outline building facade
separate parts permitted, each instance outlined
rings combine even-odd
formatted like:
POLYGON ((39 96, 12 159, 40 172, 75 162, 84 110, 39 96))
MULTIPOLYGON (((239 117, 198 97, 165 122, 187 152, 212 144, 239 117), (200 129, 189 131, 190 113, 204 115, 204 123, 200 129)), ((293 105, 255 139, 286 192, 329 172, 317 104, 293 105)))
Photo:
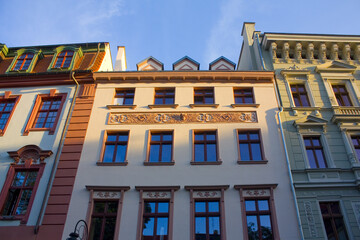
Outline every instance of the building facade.
POLYGON ((61 161, 70 141, 68 138, 71 132, 71 115, 76 115, 79 100, 75 97, 87 95, 86 89, 93 83, 92 72, 100 70, 112 70, 112 66, 108 43, 58 45, 8 48, 5 44, 0 44, 0 190, 0 236, 4 239, 51 239, 56 232, 54 226, 54 219, 60 222, 62 218, 57 216, 45 206, 56 202, 56 212, 66 216, 67 207, 63 195, 70 194, 64 186, 60 191, 56 187, 59 178, 65 179, 67 177, 61 171, 76 173, 76 164, 65 164, 61 161), (51 230, 39 231, 43 227, 51 230))
POLYGON ((360 194, 359 190, 360 170, 359 130, 360 112, 359 70, 360 58, 360 36, 280 33, 261 33, 255 30, 255 23, 245 23, 242 32, 244 40, 239 60, 238 70, 269 70, 275 72, 276 87, 283 110, 281 114, 283 133, 286 140, 287 153, 291 166, 294 188, 295 186, 303 234, 305 239, 360 239, 360 194))
MULTIPOLYGON (((171 240, 190 239, 256 239, 260 236, 264 239, 299 239, 300 235, 283 146, 276 119, 278 108, 274 88, 273 71, 234 71, 235 64, 223 57, 217 59, 210 64, 209 71, 198 71, 199 63, 186 56, 173 64, 173 71, 165 71, 162 63, 152 56, 137 64, 138 71, 94 72, 96 91, 85 137, 62 239, 67 237, 79 219, 83 219, 88 223, 90 239, 167 239, 171 240)), ((116 59, 120 66, 126 66, 126 59, 116 59)), ((125 56, 124 49, 117 56, 125 56)))

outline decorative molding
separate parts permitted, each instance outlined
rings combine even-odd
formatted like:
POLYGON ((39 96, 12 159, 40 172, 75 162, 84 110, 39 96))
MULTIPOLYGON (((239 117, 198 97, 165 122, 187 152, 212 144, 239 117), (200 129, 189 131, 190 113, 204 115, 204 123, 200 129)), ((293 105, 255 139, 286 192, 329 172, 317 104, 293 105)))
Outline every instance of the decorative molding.
POLYGON ((358 226, 360 229, 360 201, 356 201, 358 202, 352 202, 352 205, 355 217, 357 221, 358 226))
POLYGON ((221 191, 194 191, 193 193, 193 197, 194 199, 199 198, 220 198, 221 196, 221 191))
POLYGON ((95 192, 94 193, 93 198, 96 199, 119 199, 121 196, 121 192, 117 192, 103 191, 97 191, 95 192))
POLYGON ((237 112, 231 111, 233 112, 181 112, 183 113, 175 112, 169 112, 161 113, 157 112, 149 113, 109 113, 108 125, 127 124, 165 124, 163 123, 171 124, 194 123, 257 123, 257 115, 255 111, 246 111, 237 112))
POLYGON ((9 151, 8 153, 10 157, 14 159, 14 163, 12 164, 23 164, 27 163, 30 164, 43 163, 45 159, 46 158, 52 155, 54 153, 50 150, 43 150, 37 146, 35 145, 27 145, 23 147, 16 151, 9 151))
POLYGON ((171 192, 161 192, 157 191, 151 192, 145 192, 147 191, 143 192, 143 199, 170 199, 171 197, 171 192))
POLYGON ((317 233, 316 229, 315 220, 313 215, 312 206, 311 208, 311 203, 310 201, 306 201, 305 203, 304 201, 304 206, 306 218, 307 223, 309 227, 309 230, 311 237, 317 237, 317 233))
POLYGON ((246 197, 260 197, 269 196, 271 195, 270 190, 271 189, 247 189, 243 191, 243 196, 246 197))

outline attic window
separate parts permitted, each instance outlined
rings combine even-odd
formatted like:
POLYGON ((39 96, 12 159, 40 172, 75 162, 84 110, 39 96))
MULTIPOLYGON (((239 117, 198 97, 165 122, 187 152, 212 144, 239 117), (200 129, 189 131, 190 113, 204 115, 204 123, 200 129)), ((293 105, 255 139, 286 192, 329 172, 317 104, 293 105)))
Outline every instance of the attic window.
POLYGON ((12 70, 15 71, 27 70, 29 67, 34 57, 34 54, 32 53, 25 53, 18 57, 18 58, 15 65, 12 70))
POLYGON ((66 50, 68 51, 63 51, 58 54, 56 61, 54 65, 54 68, 69 68, 74 54, 74 52, 72 51, 66 50))

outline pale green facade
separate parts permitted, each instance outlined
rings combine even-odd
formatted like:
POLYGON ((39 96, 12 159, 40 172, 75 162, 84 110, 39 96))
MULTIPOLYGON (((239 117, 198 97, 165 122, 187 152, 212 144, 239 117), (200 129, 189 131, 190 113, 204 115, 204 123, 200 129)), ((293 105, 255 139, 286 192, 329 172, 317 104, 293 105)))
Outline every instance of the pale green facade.
POLYGON ((279 104, 284 110, 280 113, 287 150, 299 211, 304 239, 360 239, 360 165, 356 139, 360 132, 360 36, 320 35, 310 34, 266 33, 255 32, 254 23, 245 23, 242 34, 244 39, 237 70, 274 70, 276 85, 279 95, 279 104), (320 205, 334 204, 339 206, 343 222, 346 229, 338 229, 333 238, 327 236, 320 205), (309 146, 309 139, 320 141, 320 148, 323 152, 323 159, 310 157, 312 152, 309 146), (339 98, 348 98, 349 102, 337 100, 335 93, 337 88, 345 92, 339 98), (296 87, 303 87, 301 100, 297 101, 299 95, 296 87))

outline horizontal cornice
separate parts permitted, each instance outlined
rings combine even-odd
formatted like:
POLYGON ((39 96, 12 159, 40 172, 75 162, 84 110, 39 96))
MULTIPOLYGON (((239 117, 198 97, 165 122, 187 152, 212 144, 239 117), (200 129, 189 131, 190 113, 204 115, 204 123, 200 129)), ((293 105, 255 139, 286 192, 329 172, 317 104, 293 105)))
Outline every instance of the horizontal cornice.
POLYGON ((241 82, 264 83, 272 83, 274 76, 274 72, 270 71, 240 71, 191 71, 187 72, 181 71, 144 71, 142 72, 136 71, 132 72, 98 72, 94 73, 94 78, 96 82, 127 82, 168 82, 166 81, 175 82, 241 82))

